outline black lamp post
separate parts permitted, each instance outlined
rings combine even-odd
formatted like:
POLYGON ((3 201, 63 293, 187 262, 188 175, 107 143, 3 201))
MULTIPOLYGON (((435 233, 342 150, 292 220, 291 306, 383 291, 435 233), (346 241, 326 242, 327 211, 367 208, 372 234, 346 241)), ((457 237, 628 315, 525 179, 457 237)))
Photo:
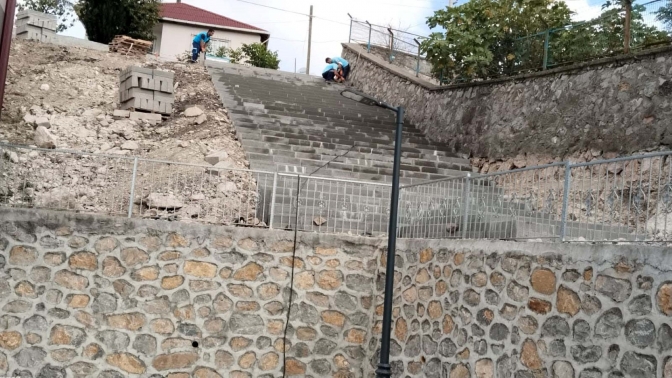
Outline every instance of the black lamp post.
POLYGON ((383 102, 364 94, 350 89, 347 89, 341 92, 341 95, 352 100, 368 105, 381 107, 396 112, 397 124, 395 138, 395 149, 393 169, 393 176, 388 235, 388 244, 386 274, 384 304, 380 358, 376 374, 378 378, 385 378, 391 376, 391 368, 389 359, 390 349, 390 343, 392 320, 392 313, 395 258, 399 192, 399 182, 404 109, 404 107, 393 107, 383 102))

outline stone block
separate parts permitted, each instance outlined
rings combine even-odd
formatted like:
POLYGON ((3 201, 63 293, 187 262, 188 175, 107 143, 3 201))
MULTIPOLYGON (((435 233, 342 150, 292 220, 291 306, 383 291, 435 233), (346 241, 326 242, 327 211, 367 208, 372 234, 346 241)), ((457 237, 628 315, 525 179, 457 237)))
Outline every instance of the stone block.
POLYGON ((129 118, 130 116, 130 111, 117 109, 118 110, 114 110, 113 115, 114 118, 116 119, 129 118))
POLYGON ((57 16, 44 13, 32 10, 25 10, 17 13, 16 20, 16 27, 27 25, 36 27, 43 28, 50 31, 56 31, 58 24, 57 16))
POLYGON ((174 101, 174 95, 155 91, 154 94, 154 106, 153 111, 158 112, 164 114, 172 114, 174 101))
POLYGON ((212 165, 216 165, 220 162, 228 160, 229 156, 227 152, 222 150, 206 156, 205 161, 212 165))
POLYGON ((168 93, 172 94, 174 90, 173 85, 174 87, 174 73, 170 72, 162 71, 158 70, 154 70, 153 74, 154 84, 154 90, 159 91, 164 93, 168 93))
POLYGON ((130 119, 133 120, 144 120, 157 122, 161 122, 163 117, 159 114, 152 113, 134 112, 130 112, 130 119))
MULTIPOLYGON (((120 102, 123 104, 130 101, 133 101, 135 105, 134 107, 137 109, 152 111, 154 110, 154 92, 140 88, 132 88, 128 90, 120 92, 120 102)), ((122 109, 128 109, 128 107, 123 107, 122 105, 122 109)))

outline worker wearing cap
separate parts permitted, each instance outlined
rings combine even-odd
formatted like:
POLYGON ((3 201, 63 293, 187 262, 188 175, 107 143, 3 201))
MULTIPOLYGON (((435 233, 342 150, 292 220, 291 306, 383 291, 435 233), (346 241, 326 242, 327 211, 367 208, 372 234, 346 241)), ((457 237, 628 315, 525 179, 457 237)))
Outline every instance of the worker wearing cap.
POLYGON ((196 35, 193 40, 192 56, 191 63, 196 63, 197 62, 201 52, 205 53, 206 51, 207 45, 210 41, 211 38, 215 33, 214 29, 210 29, 206 32, 203 32, 196 35))

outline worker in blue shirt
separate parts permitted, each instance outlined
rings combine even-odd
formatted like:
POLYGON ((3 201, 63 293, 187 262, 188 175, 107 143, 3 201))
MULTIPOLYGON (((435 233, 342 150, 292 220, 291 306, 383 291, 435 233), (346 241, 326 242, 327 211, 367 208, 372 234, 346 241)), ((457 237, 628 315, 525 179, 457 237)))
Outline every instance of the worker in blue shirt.
POLYGON ((214 29, 210 29, 206 32, 203 32, 196 35, 193 40, 192 57, 191 63, 197 63, 198 59, 201 52, 205 53, 206 51, 207 45, 210 41, 211 38, 215 33, 214 29))
POLYGON ((342 69, 343 73, 343 77, 346 79, 348 78, 350 71, 350 67, 349 62, 341 57, 334 57, 332 58, 326 58, 326 63, 330 64, 334 63, 338 65, 342 69))
POLYGON ((327 81, 335 81, 335 76, 337 73, 338 69, 338 65, 334 63, 329 63, 324 69, 322 73, 323 78, 327 81))

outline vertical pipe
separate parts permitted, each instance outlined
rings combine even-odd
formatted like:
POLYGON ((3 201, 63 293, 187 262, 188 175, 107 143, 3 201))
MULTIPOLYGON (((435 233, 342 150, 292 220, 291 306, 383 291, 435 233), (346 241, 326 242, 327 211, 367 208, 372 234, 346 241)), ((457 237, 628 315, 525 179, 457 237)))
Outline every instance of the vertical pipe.
POLYGON ((271 201, 270 216, 268 225, 269 229, 273 229, 273 221, 275 213, 275 207, 277 188, 278 174, 276 171, 274 174, 271 201))
POLYGON ((463 209, 464 209, 462 225, 462 238, 465 239, 467 238, 468 219, 469 215, 469 210, 471 178, 471 173, 468 173, 465 182, 463 192, 463 209))
POLYGON ((136 178, 137 176, 138 159, 137 156, 134 160, 131 185, 130 191, 130 195, 128 209, 128 218, 132 218, 133 207, 136 178))
POLYGON ((371 49, 371 42, 372 26, 367 20, 366 22, 369 26, 369 33, 367 47, 367 52, 370 53, 371 49))
POLYGON ((12 30, 13 32, 16 4, 16 0, 7 0, 5 10, 2 30, 2 34, 0 42, 0 116, 2 109, 4 100, 5 86, 6 82, 12 36, 12 30))
POLYGON ((348 13, 348 15, 350 18, 350 23, 349 36, 348 43, 351 43, 352 32, 353 20, 352 16, 348 13))
POLYGON ((400 191, 399 184, 401 151, 404 111, 404 107, 397 107, 397 124, 395 140, 395 154, 393 168, 393 176, 390 215, 388 235, 388 243, 385 290, 382 331, 380 359, 376 373, 377 377, 384 378, 391 376, 391 367, 389 362, 390 352, 390 343, 392 319, 392 313, 394 282, 394 278, 396 245, 396 235, 399 195, 400 191))
POLYGON ((543 70, 546 70, 548 65, 548 57, 550 38, 550 32, 548 29, 545 33, 544 49, 543 62, 543 70))
POLYGON ((568 212, 569 192, 570 188, 571 172, 571 164, 569 160, 565 164, 565 172, 564 187, 562 209, 561 221, 560 236, 560 241, 564 242, 566 235, 566 231, 568 212))

